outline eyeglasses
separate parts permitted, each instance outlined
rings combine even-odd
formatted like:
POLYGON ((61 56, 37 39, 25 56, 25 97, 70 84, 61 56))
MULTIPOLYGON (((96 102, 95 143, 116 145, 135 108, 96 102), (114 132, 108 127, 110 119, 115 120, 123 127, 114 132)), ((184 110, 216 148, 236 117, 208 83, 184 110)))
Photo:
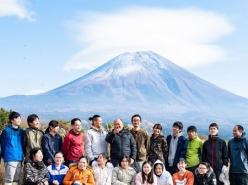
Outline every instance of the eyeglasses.
POLYGON ((208 168, 203 167, 199 167, 199 169, 203 169, 203 170, 208 168))

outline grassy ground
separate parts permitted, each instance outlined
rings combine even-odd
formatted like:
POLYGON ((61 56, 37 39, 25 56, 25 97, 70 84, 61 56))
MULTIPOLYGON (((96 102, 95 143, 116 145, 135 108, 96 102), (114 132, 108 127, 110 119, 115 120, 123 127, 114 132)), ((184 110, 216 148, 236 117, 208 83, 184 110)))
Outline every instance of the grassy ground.
POLYGON ((1 162, 0 167, 0 185, 4 184, 3 183, 4 173, 4 169, 3 162, 1 162))

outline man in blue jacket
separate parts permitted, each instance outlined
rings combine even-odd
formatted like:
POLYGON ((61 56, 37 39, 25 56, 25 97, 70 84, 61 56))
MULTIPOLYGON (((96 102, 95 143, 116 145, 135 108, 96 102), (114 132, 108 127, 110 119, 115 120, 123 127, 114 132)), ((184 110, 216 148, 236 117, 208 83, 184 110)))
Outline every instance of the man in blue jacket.
POLYGON ((172 174, 174 174, 177 170, 177 163, 178 163, 180 158, 185 158, 186 153, 187 149, 187 143, 186 139, 183 135, 182 132, 183 128, 183 124, 179 121, 175 122, 174 121, 172 128, 172 135, 168 135, 167 138, 167 142, 169 150, 168 158, 166 164, 166 169, 172 174))
POLYGON ((229 177, 230 181, 230 185, 247 185, 248 183, 248 143, 245 137, 244 128, 240 125, 235 125, 233 129, 233 137, 228 143, 228 153, 230 160, 230 169, 229 171, 230 175, 229 177))
POLYGON ((1 154, 5 164, 5 185, 15 185, 19 184, 19 182, 21 175, 21 169, 22 169, 21 165, 23 158, 23 130, 19 127, 21 123, 21 117, 19 113, 17 112, 11 112, 9 116, 10 124, 2 131, 0 142, 1 140, 1 149, 2 153, 1 154))

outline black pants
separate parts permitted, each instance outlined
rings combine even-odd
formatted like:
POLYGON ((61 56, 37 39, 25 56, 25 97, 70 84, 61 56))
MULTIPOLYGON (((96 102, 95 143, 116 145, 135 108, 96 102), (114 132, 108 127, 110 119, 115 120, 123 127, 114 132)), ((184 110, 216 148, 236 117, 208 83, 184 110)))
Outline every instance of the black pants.
POLYGON ((240 173, 230 173, 229 175, 230 185, 248 185, 248 174, 240 173))

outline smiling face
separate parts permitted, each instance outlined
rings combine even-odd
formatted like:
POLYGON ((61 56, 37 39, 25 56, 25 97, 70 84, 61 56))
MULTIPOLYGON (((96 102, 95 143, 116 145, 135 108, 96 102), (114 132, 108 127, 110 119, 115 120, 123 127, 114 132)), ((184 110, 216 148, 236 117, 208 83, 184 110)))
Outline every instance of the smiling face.
POLYGON ((185 171, 186 167, 186 165, 185 161, 179 161, 179 164, 178 162, 177 166, 180 172, 181 171, 185 171))
POLYGON ((163 173, 163 168, 162 164, 157 164, 155 168, 155 173, 158 177, 159 176, 163 173))
POLYGON ((39 151, 33 156, 33 160, 36 161, 37 161, 41 162, 43 159, 43 155, 41 150, 37 150, 39 151))
POLYGON ((153 134, 155 137, 160 135, 161 131, 161 130, 155 127, 154 129, 153 127, 153 134))
POLYGON ((83 170, 85 170, 87 166, 87 159, 85 158, 81 158, 78 162, 78 169, 83 170))
POLYGON ((233 129, 233 136, 236 138, 241 138, 243 133, 242 133, 241 129, 240 131, 236 125, 233 129))
POLYGON ((78 119, 77 122, 76 120, 72 126, 72 128, 75 133, 80 133, 82 129, 82 126, 80 121, 78 119))
POLYGON ((143 165, 143 169, 142 169, 145 174, 148 175, 151 171, 152 169, 149 163, 147 163, 143 165))
POLYGON ((20 126, 21 122, 21 117, 20 116, 11 120, 12 125, 16 126, 20 126))
POLYGON ((116 119, 113 123, 114 129, 120 131, 123 129, 123 123, 120 119, 116 119))
POLYGON ((55 156, 55 164, 59 166, 64 162, 64 158, 62 153, 57 153, 55 156))
POLYGON ((60 128, 59 126, 55 127, 52 127, 51 125, 50 130, 50 131, 54 133, 58 133, 60 128))
POLYGON ((138 128, 140 127, 141 121, 140 117, 137 116, 132 118, 132 123, 133 127, 138 128))
POLYGON ((93 126, 97 128, 100 128, 102 124, 102 118, 100 117, 98 117, 94 119, 93 122, 93 126))
POLYGON ((36 129, 38 129, 40 124, 39 119, 40 118, 36 118, 30 123, 30 127, 36 129))

